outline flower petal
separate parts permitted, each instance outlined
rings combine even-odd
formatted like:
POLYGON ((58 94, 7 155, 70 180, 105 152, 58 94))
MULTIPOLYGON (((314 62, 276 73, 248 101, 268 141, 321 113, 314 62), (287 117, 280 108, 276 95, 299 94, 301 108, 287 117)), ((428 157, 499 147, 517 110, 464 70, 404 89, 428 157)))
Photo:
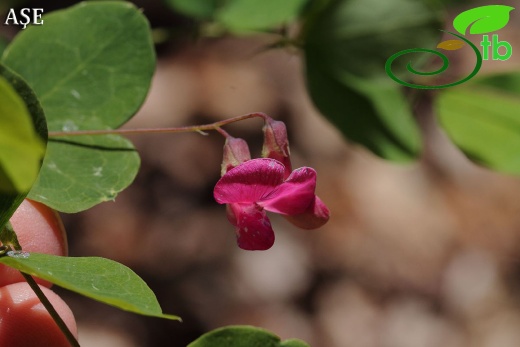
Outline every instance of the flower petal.
POLYGON ((309 206, 306 211, 300 214, 289 216, 285 216, 286 219, 294 225, 300 228, 309 230, 318 228, 326 224, 329 219, 330 215, 330 211, 329 210, 322 200, 315 196, 314 200, 309 206))
POLYGON ((265 212, 260 206, 253 204, 228 204, 228 218, 232 224, 236 225, 237 242, 239 247, 245 250, 266 250, 272 247, 274 243, 275 237, 270 221, 265 212))
POLYGON ((214 191, 214 197, 217 202, 221 204, 228 203, 253 203, 262 199, 268 195, 283 182, 284 170, 284 165, 274 159, 262 158, 249 160, 243 163, 230 170, 222 176, 215 186, 214 191))
POLYGON ((257 203, 269 211, 287 215, 293 215, 303 213, 313 201, 315 196, 316 178, 316 171, 309 167, 303 167, 293 171, 286 181, 265 198, 257 203))

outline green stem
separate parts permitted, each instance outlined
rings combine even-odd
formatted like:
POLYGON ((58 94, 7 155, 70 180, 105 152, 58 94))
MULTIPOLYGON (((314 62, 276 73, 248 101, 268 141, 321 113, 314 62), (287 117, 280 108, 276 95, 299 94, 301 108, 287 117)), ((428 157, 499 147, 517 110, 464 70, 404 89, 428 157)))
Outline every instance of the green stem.
POLYGON ((57 312, 43 292, 34 279, 30 275, 20 272, 42 303, 67 339, 71 346, 76 347, 80 347, 78 342, 72 333, 57 312))
POLYGON ((126 135, 150 133, 174 133, 197 132, 202 133, 205 131, 209 131, 213 130, 218 131, 220 127, 236 122, 256 117, 259 117, 267 120, 268 116, 262 113, 251 113, 244 115, 235 117, 209 124, 192 126, 165 128, 153 128, 131 129, 118 129, 96 130, 61 131, 53 131, 49 132, 49 137, 73 136, 96 135, 106 135, 113 134, 126 135))

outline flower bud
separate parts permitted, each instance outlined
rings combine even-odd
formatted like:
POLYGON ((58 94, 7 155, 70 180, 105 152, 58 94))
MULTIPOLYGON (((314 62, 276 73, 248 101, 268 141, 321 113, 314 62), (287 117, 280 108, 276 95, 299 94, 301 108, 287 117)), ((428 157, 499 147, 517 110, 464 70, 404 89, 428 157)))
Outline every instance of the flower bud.
POLYGON ((227 136, 226 139, 223 150, 223 160, 221 168, 221 176, 223 176, 226 172, 235 167, 246 161, 251 159, 251 157, 248 145, 246 141, 240 138, 235 138, 231 136, 227 136))
POLYGON ((292 170, 290 158, 289 142, 288 141, 286 125, 281 121, 276 121, 268 117, 265 121, 265 124, 263 128, 264 140, 262 151, 262 157, 274 159, 280 161, 285 167, 285 179, 289 176, 292 170))

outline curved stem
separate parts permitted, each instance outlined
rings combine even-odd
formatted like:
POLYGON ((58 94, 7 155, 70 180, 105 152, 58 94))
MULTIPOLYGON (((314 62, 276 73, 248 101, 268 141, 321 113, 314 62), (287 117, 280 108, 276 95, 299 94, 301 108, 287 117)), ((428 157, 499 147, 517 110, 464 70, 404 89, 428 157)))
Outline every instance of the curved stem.
POLYGON ((43 292, 34 279, 30 275, 20 272, 36 295, 47 310, 67 339, 71 346, 76 347, 80 347, 79 343, 74 336, 65 323, 59 315, 43 292))
POLYGON ((259 113, 252 113, 208 124, 201 125, 165 128, 152 128, 130 129, 118 129, 96 130, 63 131, 49 131, 49 137, 75 136, 94 135, 104 135, 113 134, 126 135, 150 133, 174 133, 197 132, 204 134, 204 131, 211 131, 213 130, 218 131, 222 134, 220 127, 236 122, 257 117, 264 119, 269 117, 263 113, 257 112, 259 113))

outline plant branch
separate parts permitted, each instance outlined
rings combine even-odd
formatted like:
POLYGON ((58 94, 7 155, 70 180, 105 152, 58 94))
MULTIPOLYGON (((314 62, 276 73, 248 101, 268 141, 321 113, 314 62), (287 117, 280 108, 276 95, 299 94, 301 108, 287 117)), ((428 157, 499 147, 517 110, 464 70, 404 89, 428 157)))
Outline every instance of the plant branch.
POLYGON ((74 336, 57 312, 36 282, 30 275, 20 272, 42 303, 67 339, 71 346, 76 347, 80 347, 79 343, 74 336))
POLYGON ((153 133, 175 133, 198 132, 204 134, 204 131, 219 131, 220 127, 236 122, 252 118, 259 117, 266 120, 269 117, 263 113, 257 112, 259 113, 252 113, 216 122, 209 124, 190 126, 163 128, 152 128, 130 129, 118 129, 96 130, 61 131, 49 131, 49 137, 75 136, 96 135, 107 135, 111 134, 126 135, 153 133))

